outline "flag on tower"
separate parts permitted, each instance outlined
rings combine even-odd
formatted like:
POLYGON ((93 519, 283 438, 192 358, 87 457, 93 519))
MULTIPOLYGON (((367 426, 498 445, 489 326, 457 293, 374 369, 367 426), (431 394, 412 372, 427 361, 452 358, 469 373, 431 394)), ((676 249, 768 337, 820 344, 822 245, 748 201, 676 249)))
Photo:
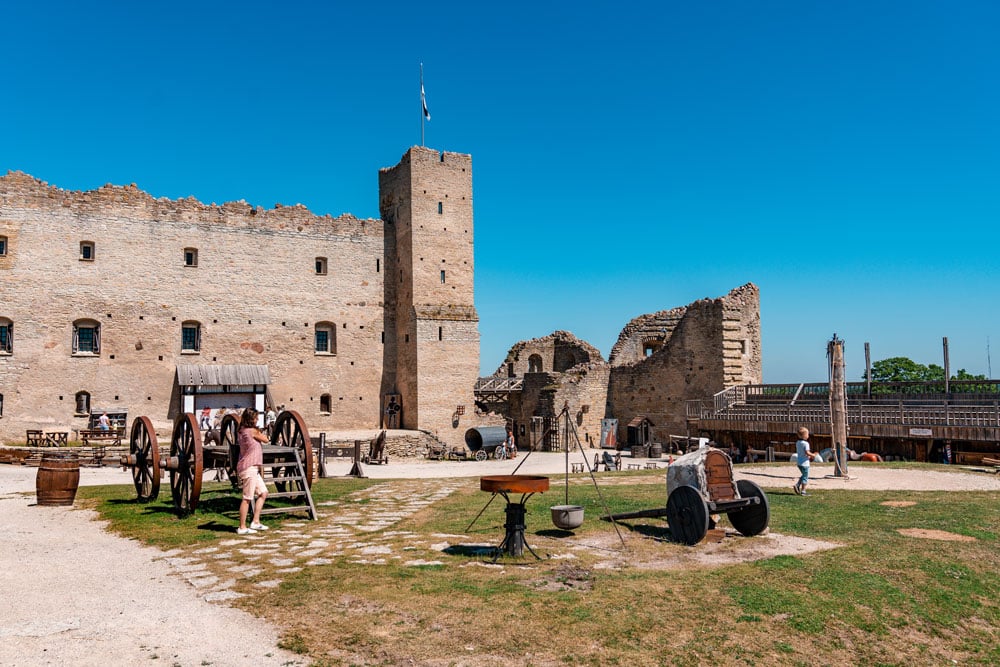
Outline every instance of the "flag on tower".
POLYGON ((422 110, 423 114, 427 121, 431 121, 431 116, 427 106, 425 93, 424 86, 422 78, 422 63, 421 65, 420 90, 422 110))

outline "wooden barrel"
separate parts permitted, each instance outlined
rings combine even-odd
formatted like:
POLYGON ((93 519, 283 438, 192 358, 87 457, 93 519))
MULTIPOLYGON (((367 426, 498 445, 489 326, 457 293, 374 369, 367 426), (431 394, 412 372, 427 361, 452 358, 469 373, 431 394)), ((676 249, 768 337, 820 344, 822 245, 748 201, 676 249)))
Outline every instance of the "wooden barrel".
POLYGON ((36 490, 37 504, 44 506, 72 506, 79 486, 79 458, 75 455, 63 455, 45 454, 40 463, 36 476, 36 490))
POLYGON ((648 458, 658 459, 662 457, 663 449, 661 443, 651 443, 649 446, 648 458))

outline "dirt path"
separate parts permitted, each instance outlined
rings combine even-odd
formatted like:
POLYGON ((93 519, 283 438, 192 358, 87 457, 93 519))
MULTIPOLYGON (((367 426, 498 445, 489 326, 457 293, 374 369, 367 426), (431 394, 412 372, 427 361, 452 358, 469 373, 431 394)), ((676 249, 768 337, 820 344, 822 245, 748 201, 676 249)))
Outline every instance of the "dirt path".
MULTIPOLYGON (((253 569, 225 570, 226 551, 251 546, 240 539, 222 540, 218 545, 193 554, 164 553, 106 533, 89 510, 35 506, 33 496, 20 493, 34 490, 35 468, 2 465, 0 473, 0 566, 5 575, 4 600, 17 602, 0 606, 0 665, 103 665, 155 660, 162 665, 302 665, 299 657, 276 648, 276 630, 262 622, 224 604, 235 596, 230 577, 253 577, 253 569)), ((389 554, 377 541, 381 530, 472 480, 460 479, 490 474, 509 474, 522 461, 521 473, 558 475, 566 468, 563 455, 538 453, 512 462, 401 462, 386 466, 365 466, 370 477, 409 478, 415 480, 364 493, 357 515, 341 512, 338 519, 298 527, 291 523, 273 536, 286 547, 295 542, 294 554, 280 555, 271 550, 267 533, 251 542, 261 561, 293 570, 326 561, 350 544, 360 562, 377 564, 389 554)), ((994 475, 900 470, 870 466, 852 466, 848 479, 832 477, 832 465, 816 465, 811 489, 956 490, 1000 490, 1000 478, 994 475)), ((794 466, 737 467, 737 474, 776 491, 790 489, 798 474, 794 466)), ((130 484, 130 475, 117 469, 83 469, 81 484, 130 484)), ((639 481, 621 474, 600 472, 598 482, 609 485, 639 481)), ((785 545, 777 534, 766 541, 778 549, 811 550, 813 546, 785 545)), ((438 545, 421 545, 409 558, 427 549, 439 553, 438 545)), ((256 582, 261 587, 276 585, 276 580, 256 582)), ((649 477, 650 483, 662 483, 662 478, 649 477)), ((585 477, 574 483, 591 483, 585 477)), ((701 556, 712 558, 711 549, 701 556)))

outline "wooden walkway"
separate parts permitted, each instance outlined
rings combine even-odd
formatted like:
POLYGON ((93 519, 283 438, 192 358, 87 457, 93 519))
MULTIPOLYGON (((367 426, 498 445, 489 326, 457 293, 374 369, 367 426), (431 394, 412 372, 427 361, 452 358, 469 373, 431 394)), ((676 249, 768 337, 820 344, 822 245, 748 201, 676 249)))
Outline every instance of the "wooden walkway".
MULTIPOLYGON (((1000 451, 1000 381, 975 381, 970 383, 952 382, 946 394, 942 383, 893 383, 888 385, 848 383, 847 404, 849 438, 852 448, 883 453, 895 453, 918 460, 930 460, 934 446, 955 445, 970 461, 978 463, 976 455, 1000 451)), ((751 443, 756 446, 794 441, 794 431, 801 426, 808 427, 822 447, 829 442, 831 418, 827 384, 804 385, 746 385, 730 388, 707 400, 687 402, 686 411, 687 422, 691 433, 704 433, 718 442, 733 443, 751 443)))

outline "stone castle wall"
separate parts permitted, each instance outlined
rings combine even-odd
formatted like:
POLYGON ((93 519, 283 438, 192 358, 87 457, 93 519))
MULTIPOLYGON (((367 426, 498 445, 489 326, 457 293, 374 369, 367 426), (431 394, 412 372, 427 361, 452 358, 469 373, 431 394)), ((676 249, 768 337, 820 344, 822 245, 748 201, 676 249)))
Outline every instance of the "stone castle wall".
MULTIPOLYGON (((208 206, 193 199, 156 199, 132 186, 106 186, 90 192, 63 191, 16 171, 0 178, 0 236, 7 237, 7 253, 0 257, 0 318, 13 322, 14 353, 0 354, 1 438, 23 439, 25 429, 66 430, 87 427, 87 417, 76 413, 73 397, 81 390, 90 394, 91 407, 127 407, 130 416, 147 415, 165 431, 181 405, 175 374, 177 365, 267 364, 272 401, 299 412, 313 431, 379 427, 382 396, 423 373, 425 386, 463 382, 429 353, 402 364, 408 377, 397 377, 401 348, 397 347, 399 313, 413 312, 413 303, 397 301, 414 296, 412 263, 399 260, 397 230, 379 220, 314 215, 300 205, 264 210, 239 202, 208 206), (95 355, 73 354, 73 322, 85 319, 100 325, 100 353, 95 355), (196 321, 202 333, 198 352, 181 350, 181 326, 196 321), (316 325, 330 328, 335 344, 328 355, 314 351, 316 325), (195 266, 185 265, 185 250, 197 251, 195 266), (93 249, 92 259, 81 259, 81 243, 93 249), (316 272, 317 257, 325 261, 326 272, 316 272), (327 395, 329 410, 321 410, 322 396, 327 395)), ((457 266, 472 265, 471 163, 466 160, 465 183, 444 183, 469 201, 462 244, 437 246, 417 229, 421 252, 457 266)), ((470 355, 478 363, 478 332, 472 304, 471 276, 460 291, 466 317, 447 334, 463 342, 452 354, 470 355)), ((419 413, 418 405, 408 406, 414 425, 450 438, 458 389, 448 396, 449 420, 419 413)), ((419 179, 434 183, 441 153, 414 147, 403 158, 418 155, 419 179)), ((417 208, 436 209, 423 193, 407 192, 402 197, 418 197, 417 208)), ((417 296, 422 299, 428 277, 419 275, 417 296)), ((470 405, 475 372, 464 388, 470 405)), ((462 271, 447 276, 461 286, 462 271)))

